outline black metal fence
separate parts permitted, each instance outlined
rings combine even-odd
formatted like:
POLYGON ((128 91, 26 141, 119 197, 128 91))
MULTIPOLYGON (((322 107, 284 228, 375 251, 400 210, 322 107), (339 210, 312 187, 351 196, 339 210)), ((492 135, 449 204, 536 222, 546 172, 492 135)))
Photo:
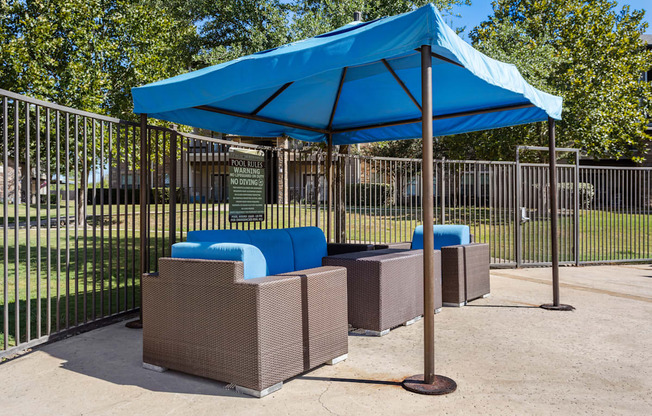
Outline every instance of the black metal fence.
MULTIPOLYGON (((0 121, 2 158, 0 162, 0 199, 2 207, 2 290, 0 294, 0 357, 139 309, 141 255, 146 254, 148 271, 156 271, 158 257, 169 255, 171 243, 184 240, 188 230, 278 228, 311 225, 323 228, 333 240, 375 243, 409 241, 422 216, 421 160, 369 157, 352 154, 336 154, 333 158, 332 212, 329 220, 325 151, 285 140, 274 146, 255 146, 147 125, 147 172, 141 172, 139 124, 80 111, 0 90, 0 121), (263 153, 266 171, 265 220, 240 224, 229 221, 228 162, 231 149, 255 149, 263 153), (140 174, 147 174, 147 233, 140 234, 140 174), (147 253, 140 253, 141 238, 146 238, 147 253)), ((435 223, 457 223, 470 225, 475 241, 489 243, 494 268, 549 264, 550 260, 548 165, 507 162, 438 160, 434 167, 435 223)), ((570 264, 601 263, 620 261, 651 261, 651 170, 644 168, 579 167, 558 165, 560 261, 570 264)))

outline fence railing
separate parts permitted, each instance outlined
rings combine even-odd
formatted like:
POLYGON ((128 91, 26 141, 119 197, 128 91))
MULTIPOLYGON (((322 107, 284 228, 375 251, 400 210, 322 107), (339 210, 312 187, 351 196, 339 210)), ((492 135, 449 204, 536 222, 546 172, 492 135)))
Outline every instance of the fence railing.
MULTIPOLYGON (((140 126, 134 123, 84 112, 0 90, 0 121, 2 157, 0 161, 0 204, 2 208, 2 290, 0 294, 0 356, 136 311, 140 304, 140 238, 147 238, 147 271, 157 271, 159 257, 169 255, 171 243, 184 240, 188 231, 203 229, 250 229, 316 226, 329 231, 334 240, 374 243, 409 241, 422 216, 422 160, 372 157, 340 153, 333 157, 333 210, 329 220, 327 209, 326 153, 318 147, 281 145, 273 147, 233 142, 147 125, 147 233, 140 234, 140 126), (229 152, 236 149, 258 149, 265 159, 265 220, 245 223, 229 221, 229 152)), ((548 165, 508 162, 437 160, 434 167, 434 223, 468 224, 476 241, 490 244, 492 267, 544 265, 550 262, 548 165)), ((570 264, 603 263, 622 261, 651 261, 651 169, 576 166, 558 165, 560 262, 570 264)))

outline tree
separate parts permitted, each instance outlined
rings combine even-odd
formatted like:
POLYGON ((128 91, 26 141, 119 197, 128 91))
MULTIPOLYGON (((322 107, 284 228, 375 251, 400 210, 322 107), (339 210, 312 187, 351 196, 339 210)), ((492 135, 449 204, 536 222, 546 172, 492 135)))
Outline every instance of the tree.
MULTIPOLYGON (((470 33, 475 48, 498 60, 515 64, 528 82, 541 90, 564 97, 563 120, 557 124, 558 145, 581 148, 592 157, 629 157, 639 161, 650 139, 645 133, 646 115, 652 111, 652 87, 641 81, 640 74, 652 67, 652 54, 646 51, 639 38, 647 26, 643 21, 644 11, 630 10, 628 5, 617 11, 615 0, 569 0, 562 2, 547 0, 498 0, 493 3, 494 15, 470 33)), ((547 130, 543 122, 534 124, 440 138, 435 151, 453 158, 512 159, 517 144, 547 145, 547 130)))
MULTIPOLYGON (((499 0, 494 2, 494 16, 470 33, 475 46, 497 58, 514 63, 531 82, 549 92, 564 97, 564 119, 559 123, 558 138, 560 145, 572 146, 584 149, 592 157, 630 157, 639 161, 650 139, 645 133, 646 116, 652 108, 652 88, 641 80, 641 74, 652 66, 652 53, 646 51, 639 37, 648 26, 643 21, 644 11, 630 10, 629 5, 616 10, 617 2, 610 0, 569 0, 562 3, 545 0, 499 0), (545 66, 533 74, 523 50, 540 50, 550 57, 545 66), (505 27, 513 27, 520 36, 507 38, 502 32, 505 27)), ((530 130, 526 136, 528 140, 538 142, 530 130)))
POLYGON ((153 2, 145 0, 49 0, 3 2, 0 6, 0 19, 2 26, 0 41, 0 87, 75 108, 133 120, 130 88, 175 75, 188 70, 194 52, 191 48, 196 31, 190 22, 173 18, 165 8, 152 7, 153 2))
MULTIPOLYGON (((29 1, 12 0, 0 3, 0 57, 0 87, 5 89, 79 109, 133 120, 137 117, 132 113, 131 88, 188 71, 194 51, 192 47, 196 31, 191 22, 176 18, 165 7, 153 7, 153 1, 143 0, 37 0, 29 1)), ((70 149, 70 167, 79 175, 74 179, 79 188, 79 198, 84 198, 89 173, 107 163, 91 157, 94 149, 89 150, 85 159, 70 149)), ((53 157, 57 148, 41 150, 41 157, 53 157)), ((30 142, 30 162, 34 167, 35 147, 30 142)), ((18 156, 23 166, 27 160, 22 150, 18 156)), ((14 147, 10 136, 9 149, 1 149, 8 152, 14 147)), ((77 216, 83 222, 84 212, 80 211, 77 216)), ((76 131, 73 136, 74 143, 78 140, 76 131)))
POLYGON ((363 21, 369 21, 379 18, 409 12, 432 2, 441 12, 450 13, 454 5, 471 4, 471 0, 417 0, 413 1, 405 0, 351 0, 347 1, 329 0, 305 0, 293 2, 293 9, 295 16, 292 27, 292 34, 295 39, 301 39, 310 37, 333 30, 351 22, 353 18, 354 12, 361 12, 363 21))

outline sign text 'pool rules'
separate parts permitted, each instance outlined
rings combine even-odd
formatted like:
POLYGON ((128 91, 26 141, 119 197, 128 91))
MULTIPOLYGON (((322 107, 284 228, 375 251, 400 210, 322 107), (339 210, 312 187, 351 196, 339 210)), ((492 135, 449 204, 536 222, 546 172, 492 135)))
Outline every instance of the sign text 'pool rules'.
POLYGON ((261 151, 239 149, 229 151, 229 185, 228 189, 229 199, 229 220, 232 222, 245 222, 264 221, 265 209, 265 160, 261 151))

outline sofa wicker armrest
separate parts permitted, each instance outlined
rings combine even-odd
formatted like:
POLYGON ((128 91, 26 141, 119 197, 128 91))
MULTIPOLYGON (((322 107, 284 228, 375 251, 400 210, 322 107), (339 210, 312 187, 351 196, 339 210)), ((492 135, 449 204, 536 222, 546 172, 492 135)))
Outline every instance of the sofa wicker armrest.
POLYGON ((303 296, 304 344, 304 369, 309 369, 344 355, 348 353, 348 325, 347 302, 347 270, 343 267, 322 266, 321 267, 291 272, 282 275, 300 276, 303 296))
POLYGON ((344 243, 327 243, 327 254, 328 256, 348 253, 374 250, 375 245, 371 244, 366 244, 344 243))
POLYGON ((230 261, 160 258, 158 276, 143 275, 143 362, 234 384, 259 391, 303 372, 303 331, 301 278, 297 276, 272 276, 265 278, 243 280, 243 262, 230 261))
POLYGON ((442 290, 443 302, 449 304, 461 304, 486 295, 490 293, 490 250, 488 244, 472 243, 471 244, 448 246, 442 248, 442 290))
POLYGON ((392 243, 380 244, 376 245, 375 248, 376 250, 387 249, 411 249, 411 242, 395 242, 397 243, 392 243))

